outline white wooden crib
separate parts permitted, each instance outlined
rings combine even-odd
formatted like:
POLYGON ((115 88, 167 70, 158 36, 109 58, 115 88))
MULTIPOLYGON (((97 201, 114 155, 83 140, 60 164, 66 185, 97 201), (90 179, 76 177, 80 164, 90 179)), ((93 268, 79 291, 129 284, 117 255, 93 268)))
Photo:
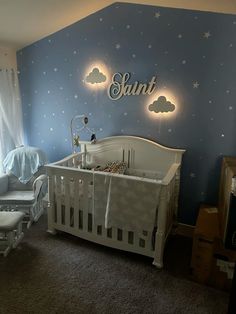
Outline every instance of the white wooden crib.
MULTIPOLYGON (((48 232, 55 234, 57 230, 63 231, 87 240, 111 247, 148 256, 154 259, 153 264, 159 268, 163 268, 163 255, 165 242, 177 213, 177 209, 180 179, 180 167, 184 150, 168 148, 146 139, 132 136, 116 136, 99 140, 95 145, 85 141, 81 143, 81 152, 69 156, 62 160, 46 166, 49 180, 48 232), (112 178, 124 179, 140 181, 156 185, 159 190, 159 194, 155 216, 153 220, 153 230, 146 230, 134 228, 129 229, 120 225, 106 227, 105 218, 96 222, 96 195, 95 191, 96 187, 95 175, 105 180, 112 178), (128 167, 127 174, 115 174, 103 172, 96 172, 90 169, 97 165, 105 165, 108 161, 125 161, 128 167)), ((138 203, 144 200, 141 195, 136 195, 138 203)), ((107 208, 104 208, 104 215, 107 215, 107 208)), ((144 210, 145 216, 150 215, 144 210)), ((131 210, 135 210, 134 205, 131 210)))

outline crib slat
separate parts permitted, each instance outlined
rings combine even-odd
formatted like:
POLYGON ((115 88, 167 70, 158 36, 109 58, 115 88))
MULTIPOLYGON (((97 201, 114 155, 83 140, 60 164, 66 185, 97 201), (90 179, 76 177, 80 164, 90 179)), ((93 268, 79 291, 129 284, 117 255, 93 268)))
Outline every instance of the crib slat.
POLYGON ((137 233, 135 231, 133 234, 133 246, 138 249, 139 247, 139 237, 137 233))
POLYGON ((63 195, 61 188, 62 190, 63 180, 61 180, 61 176, 57 175, 56 178, 56 194, 57 210, 57 222, 58 224, 62 224, 61 206, 61 199, 62 193, 63 195))
POLYGON ((115 240, 119 239, 118 238, 118 229, 116 228, 112 228, 112 238, 115 240))
POLYGON ((87 177, 85 175, 83 178, 82 190, 83 189, 82 205, 83 213, 83 230, 88 230, 88 187, 89 181, 87 177))
POLYGON ((79 216, 80 200, 79 201, 80 190, 79 177, 77 177, 75 178, 74 189, 74 207, 74 227, 77 231, 79 227, 79 216))
POLYGON ((127 244, 128 244, 128 231, 124 230, 123 229, 122 240, 123 242, 127 244))
POLYGON ((68 226, 70 225, 70 197, 71 193, 70 189, 71 187, 70 185, 71 181, 70 183, 70 178, 66 176, 65 175, 64 181, 65 179, 65 225, 68 226))

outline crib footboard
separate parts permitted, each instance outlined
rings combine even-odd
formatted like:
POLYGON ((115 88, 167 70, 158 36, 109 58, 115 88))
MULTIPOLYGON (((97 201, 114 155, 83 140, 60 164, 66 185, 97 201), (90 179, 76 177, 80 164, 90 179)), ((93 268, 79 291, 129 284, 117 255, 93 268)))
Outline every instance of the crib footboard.
POLYGON ((49 197, 48 220, 48 232, 55 234, 57 230, 63 231, 87 240, 89 240, 103 245, 152 257, 154 256, 153 239, 153 234, 144 230, 141 235, 137 235, 135 232, 123 230, 118 228, 112 228, 106 229, 103 224, 97 225, 93 218, 92 207, 91 189, 93 185, 93 176, 91 172, 84 170, 63 169, 61 168, 54 167, 48 170, 49 180, 49 197))

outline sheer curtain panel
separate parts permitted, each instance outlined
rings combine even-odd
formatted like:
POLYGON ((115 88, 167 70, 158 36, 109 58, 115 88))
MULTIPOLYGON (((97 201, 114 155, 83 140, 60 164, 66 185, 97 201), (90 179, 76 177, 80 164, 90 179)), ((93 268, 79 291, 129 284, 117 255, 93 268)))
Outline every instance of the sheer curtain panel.
POLYGON ((20 97, 18 79, 17 75, 16 70, 12 69, 0 69, 0 173, 3 172, 3 168, 2 163, 7 153, 11 150, 19 146, 24 144, 23 136, 23 132, 22 111, 20 97))

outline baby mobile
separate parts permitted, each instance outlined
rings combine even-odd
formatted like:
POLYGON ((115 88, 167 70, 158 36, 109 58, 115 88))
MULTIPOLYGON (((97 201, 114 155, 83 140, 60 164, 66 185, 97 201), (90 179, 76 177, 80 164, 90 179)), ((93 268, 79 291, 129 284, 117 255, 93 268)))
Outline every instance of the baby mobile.
POLYGON ((93 130, 88 127, 88 117, 84 115, 75 115, 71 120, 70 127, 71 131, 72 149, 73 153, 76 153, 77 150, 80 145, 80 133, 84 131, 89 133, 91 137, 90 138, 91 142, 94 143, 96 142, 96 136, 93 130))

